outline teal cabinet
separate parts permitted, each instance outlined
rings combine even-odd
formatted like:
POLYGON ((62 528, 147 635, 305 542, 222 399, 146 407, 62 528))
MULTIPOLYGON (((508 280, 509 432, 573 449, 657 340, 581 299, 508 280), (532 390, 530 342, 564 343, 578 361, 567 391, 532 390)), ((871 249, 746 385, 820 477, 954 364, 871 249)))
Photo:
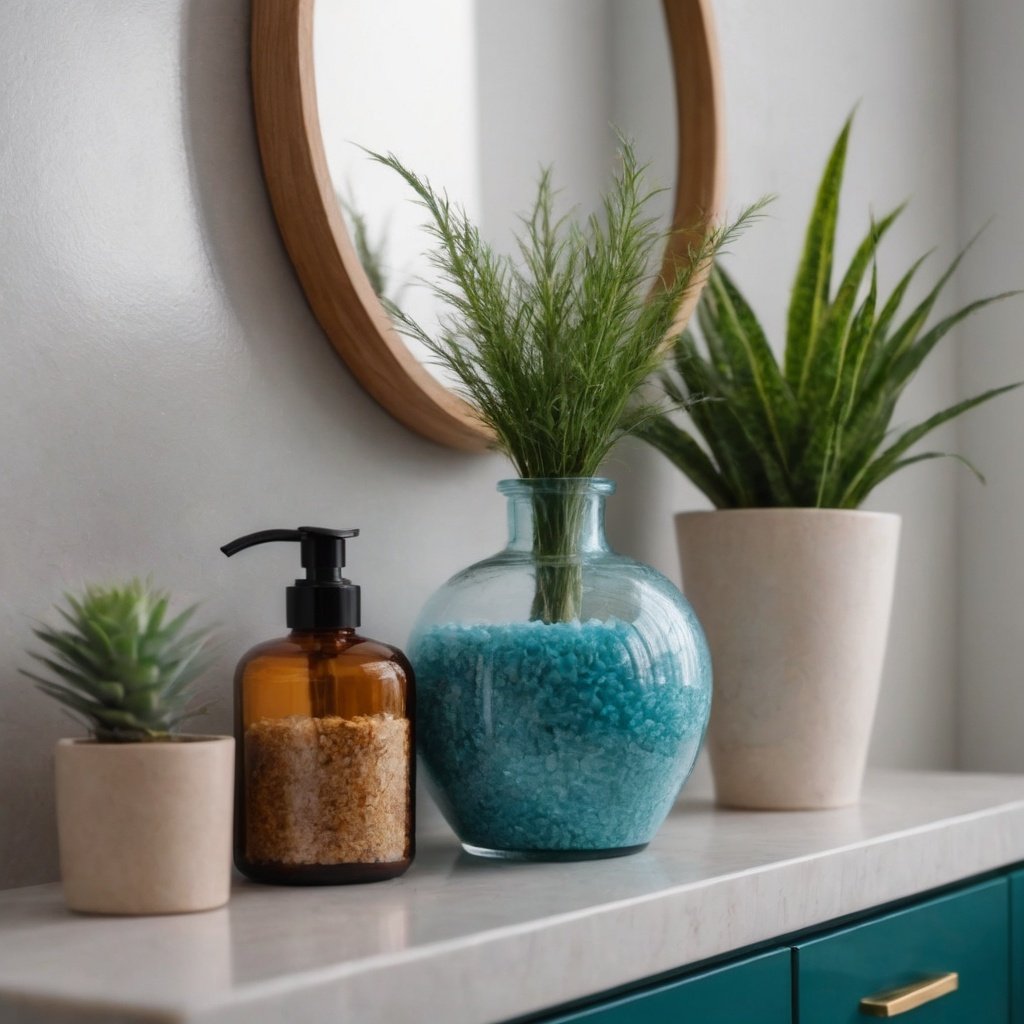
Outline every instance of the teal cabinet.
POLYGON ((1010 1019, 1009 938, 1009 884, 1005 877, 906 908, 796 945, 794 964, 800 1024, 863 1024, 868 1018, 859 1007, 861 999, 951 972, 958 973, 958 988, 905 1013, 908 1024, 1008 1024, 1010 1019))
POLYGON ((789 941, 781 938, 771 951, 702 970, 588 1007, 543 1018, 546 1024, 865 1024, 876 1017, 861 1007, 861 1001, 956 972, 958 985, 897 1014, 908 1024, 1024 1024, 1024 868, 988 881, 976 882, 944 895, 931 897, 844 926, 818 929, 815 933, 789 941))
POLYGON ((1012 1021, 1016 1024, 1024 1024, 1024 871, 1016 871, 1010 875, 1009 881, 1010 891, 1010 972, 1012 1021))
POLYGON ((550 1024, 707 1024, 792 1024, 790 950, 782 949, 698 974, 686 979, 669 983, 610 1001, 599 1006, 554 1018, 550 1024))

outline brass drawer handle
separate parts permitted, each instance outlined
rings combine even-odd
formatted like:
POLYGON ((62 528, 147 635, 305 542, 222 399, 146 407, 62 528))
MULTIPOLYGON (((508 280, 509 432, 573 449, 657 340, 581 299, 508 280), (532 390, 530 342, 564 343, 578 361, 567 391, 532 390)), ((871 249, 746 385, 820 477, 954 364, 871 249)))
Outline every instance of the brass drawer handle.
POLYGON ((893 1017, 904 1013, 958 990, 959 977, 957 972, 950 972, 861 999, 860 1004, 860 1012, 865 1015, 877 1017, 893 1017))

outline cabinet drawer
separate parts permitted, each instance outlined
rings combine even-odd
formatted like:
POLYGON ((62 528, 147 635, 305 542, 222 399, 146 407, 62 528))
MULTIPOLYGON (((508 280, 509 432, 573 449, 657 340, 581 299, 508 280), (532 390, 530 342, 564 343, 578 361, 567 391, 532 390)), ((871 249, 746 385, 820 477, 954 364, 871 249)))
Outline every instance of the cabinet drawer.
POLYGON ((600 1006, 553 1018, 548 1024, 694 1024, 791 1024, 791 954, 787 948, 698 974, 691 977, 610 1001, 600 1006))
POLYGON ((909 1024, 1006 1024, 1009 1020, 1009 882, 1003 878, 897 911, 795 946, 795 965, 800 1024, 862 1024, 874 1018, 860 1009, 860 999, 957 971, 959 988, 899 1015, 909 1024))
POLYGON ((1011 936, 1010 943, 1011 955, 1010 959, 1011 1011, 1013 1024, 1024 1024, 1024 871, 1017 871, 1010 875, 1010 918, 1011 936))

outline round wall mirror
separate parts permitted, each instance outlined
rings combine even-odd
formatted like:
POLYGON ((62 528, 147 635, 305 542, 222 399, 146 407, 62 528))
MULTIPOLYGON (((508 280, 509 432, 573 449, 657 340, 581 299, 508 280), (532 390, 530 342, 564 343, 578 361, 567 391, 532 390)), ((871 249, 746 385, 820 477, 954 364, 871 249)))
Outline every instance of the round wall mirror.
MULTIPOLYGON (((612 127, 633 140, 649 167, 650 182, 664 187, 656 212, 671 234, 664 260, 681 253, 718 213, 723 171, 720 86, 709 0, 438 0, 253 0, 253 78, 257 126, 266 180, 283 238, 314 313, 331 341, 368 392, 405 425, 441 443, 469 450, 486 448, 491 436, 424 350, 397 332, 380 298, 385 297, 428 327, 438 319, 423 213, 397 175, 371 160, 366 151, 391 152, 465 206, 489 243, 501 251, 511 248, 519 214, 531 206, 541 166, 552 164, 561 202, 583 216, 595 209, 615 167, 617 140, 612 127)), ((677 318, 681 327, 697 299, 695 289, 677 318)))

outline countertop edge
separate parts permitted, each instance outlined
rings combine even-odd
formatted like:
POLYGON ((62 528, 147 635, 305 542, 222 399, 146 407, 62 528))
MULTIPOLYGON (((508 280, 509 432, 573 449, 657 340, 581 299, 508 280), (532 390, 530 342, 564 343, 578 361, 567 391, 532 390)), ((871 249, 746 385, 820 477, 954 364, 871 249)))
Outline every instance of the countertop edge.
MULTIPOLYGON (((1024 794, 1024 777, 1013 777, 1013 786, 965 775, 965 790, 983 788, 972 809, 954 813, 876 834, 858 828, 858 808, 829 845, 825 818, 804 817, 810 852, 793 855, 800 845, 782 843, 775 860, 769 843, 765 859, 747 867, 675 881, 658 890, 587 905, 557 913, 307 969, 302 969, 218 990, 148 998, 137 988, 130 999, 104 1001, 41 989, 45 979, 10 976, 0 984, 0 1019, 43 1024, 93 1021, 114 1024, 242 1024, 286 1020, 291 1024, 320 1024, 325 1018, 353 1024, 417 1024, 427 1016, 453 1024, 497 1024, 558 1008, 760 946, 785 945, 787 938, 1024 862, 1024 794)), ((937 773, 909 778, 898 798, 926 800, 947 777, 937 773)), ((716 820, 690 809, 673 822, 675 830, 714 828, 716 820)), ((54 886, 46 886, 27 900, 43 900, 59 927, 54 886)), ((671 855, 681 864, 700 848, 685 844, 671 855)), ((766 814, 765 824, 777 825, 783 835, 796 824, 766 814)), ((508 884, 523 884, 523 874, 508 884)))
POLYGON ((255 1003, 268 1013, 287 1012, 289 1021, 317 1023, 327 1013, 343 1014, 345 1020, 386 1024, 421 1021, 424 1004, 437 1010, 438 976, 459 981, 459 1003, 445 1007, 445 1024, 493 1024, 544 1011, 720 957, 970 879, 1024 861, 1024 800, 1009 802, 891 834, 651 894, 436 943, 398 954, 388 954, 255 985, 228 1001, 194 1007, 180 1019, 192 1024, 246 1023, 255 1003), (725 927, 713 938, 705 939, 702 921, 724 921, 725 927), (488 981, 497 962, 502 964, 501 996, 488 981), (525 997, 511 1006, 506 993, 513 988, 525 997), (302 1016, 297 1016, 296 990, 302 988, 302 1016))

